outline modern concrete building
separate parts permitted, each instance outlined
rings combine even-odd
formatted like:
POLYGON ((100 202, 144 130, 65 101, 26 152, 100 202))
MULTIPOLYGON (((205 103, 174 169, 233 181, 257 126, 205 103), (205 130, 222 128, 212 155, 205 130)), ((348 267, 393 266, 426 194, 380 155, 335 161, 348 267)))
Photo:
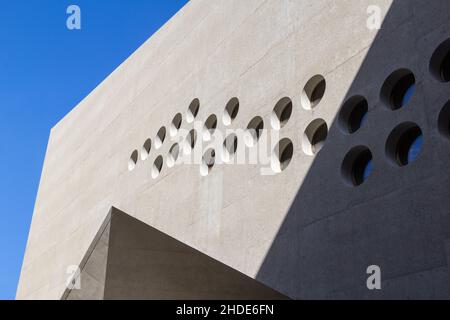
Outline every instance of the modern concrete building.
POLYGON ((17 299, 114 299, 118 298, 311 299, 450 298, 450 66, 450 2, 446 0, 244 0, 192 0, 70 113, 52 129, 17 294, 17 299), (381 269, 381 290, 367 289, 367 268, 374 265, 381 269))

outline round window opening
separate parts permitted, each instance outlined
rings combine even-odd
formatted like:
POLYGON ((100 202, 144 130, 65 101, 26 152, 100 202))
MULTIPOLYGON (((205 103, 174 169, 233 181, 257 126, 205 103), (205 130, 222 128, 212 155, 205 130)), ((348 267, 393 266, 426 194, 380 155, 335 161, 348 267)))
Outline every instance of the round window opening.
POLYGON ((314 155, 320 151, 324 145, 328 136, 328 127, 326 122, 322 119, 316 119, 308 125, 303 135, 302 143, 302 147, 305 154, 310 156, 314 155))
POLYGON ((287 124, 291 117, 293 109, 293 107, 291 99, 287 97, 285 97, 278 102, 274 108, 273 113, 272 111, 271 122, 272 126, 275 130, 279 130, 285 126, 287 124))
POLYGON ((179 112, 174 118, 172 121, 170 129, 170 135, 173 137, 177 134, 179 129, 180 129, 182 122, 182 116, 179 112))
POLYGON ((192 129, 188 134, 185 140, 183 150, 184 148, 184 153, 187 155, 191 153, 191 152, 195 147, 197 140, 197 131, 194 129, 192 129))
POLYGON ((362 184, 369 178, 372 173, 373 169, 373 157, 371 151, 367 147, 363 146, 359 146, 350 150, 347 154, 343 161, 341 170, 343 178, 348 185, 353 186, 358 186, 362 184))
POLYGON ((294 151, 293 144, 291 140, 286 138, 280 141, 275 148, 272 154, 271 161, 271 167, 274 172, 279 173, 285 170, 289 165, 292 159, 294 151))
POLYGON ((398 125, 392 132, 388 138, 386 144, 386 154, 392 163, 402 167, 411 163, 418 158, 423 148, 424 140, 423 134, 419 126, 414 123, 409 122, 398 125))
POLYGON ((186 116, 186 120, 188 123, 192 123, 194 121, 198 114, 200 107, 200 102, 197 98, 193 100, 188 108, 188 110, 186 116))
POLYGON ((231 134, 224 140, 223 147, 223 157, 222 157, 224 162, 229 162, 234 156, 237 150, 238 146, 238 138, 236 134, 231 134))
POLYGON ((406 69, 401 69, 392 73, 386 80, 382 87, 381 94, 381 99, 386 106, 393 110, 397 110, 407 105, 412 99, 414 95, 416 88, 416 82, 414 74, 410 70, 406 69))
POLYGON ((430 72, 438 81, 443 82, 450 82, 450 39, 447 40, 440 44, 433 54, 430 63, 430 72))
POLYGON ((450 139, 450 101, 446 103, 446 104, 442 109, 440 113, 438 121, 438 125, 439 131, 445 138, 450 139))
POLYGON ((236 98, 232 98, 226 105, 222 120, 225 126, 229 126, 236 118, 238 114, 239 110, 239 100, 236 98))
POLYGON ((250 121, 247 127, 247 128, 245 136, 245 143, 247 147, 251 147, 255 146, 258 142, 263 132, 264 128, 264 122, 262 118, 258 116, 257 116, 250 121))
POLYGON ((163 165, 163 158, 162 156, 158 156, 155 161, 152 167, 151 174, 152 178, 155 179, 160 175, 163 165))
POLYGON ((212 139, 212 135, 213 135, 217 127, 218 122, 217 121, 217 117, 214 115, 210 115, 212 116, 209 116, 205 123, 203 131, 203 139, 206 141, 208 141, 212 139))
POLYGON ((143 160, 143 161, 147 159, 150 153, 151 149, 152 142, 151 139, 147 139, 141 149, 141 160, 143 160))
POLYGON ((305 110, 311 110, 315 108, 320 102, 324 96, 326 88, 326 81, 322 75, 316 75, 309 80, 305 86, 302 93, 301 98, 301 104, 305 110))
POLYGON ((339 120, 340 126, 343 131, 348 134, 352 134, 358 131, 365 123, 367 119, 368 113, 368 102, 364 97, 360 96, 354 96, 347 100, 344 104, 342 108, 339 116, 339 120))
POLYGON ((128 162, 128 169, 129 171, 133 171, 135 169, 138 159, 138 151, 136 150, 135 149, 132 153, 128 162))
POLYGON ((160 149, 162 146, 165 140, 166 136, 166 128, 164 127, 162 127, 158 132, 154 143, 155 149, 160 149))
POLYGON ((208 149, 203 156, 202 161, 202 163, 200 167, 200 172, 202 176, 207 176, 210 172, 214 166, 215 162, 215 156, 216 158, 215 150, 213 149, 208 149))
POLYGON ((167 165, 169 168, 174 167, 176 163, 179 158, 180 150, 179 144, 177 143, 175 143, 171 148, 169 151, 169 153, 167 161, 167 165))

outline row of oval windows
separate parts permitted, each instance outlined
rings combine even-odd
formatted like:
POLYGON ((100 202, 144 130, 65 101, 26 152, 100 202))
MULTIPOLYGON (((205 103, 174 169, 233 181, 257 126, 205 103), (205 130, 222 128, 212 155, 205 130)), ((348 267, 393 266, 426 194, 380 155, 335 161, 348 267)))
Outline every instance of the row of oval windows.
MULTIPOLYGON (((389 100, 395 105, 400 107, 408 103, 414 93, 415 77, 404 69, 393 73, 386 81, 381 91, 393 97, 389 100), (398 99, 402 103, 395 104, 398 99), (393 81, 394 77, 398 81, 393 81)), ((368 108, 367 100, 361 96, 355 96, 344 102, 339 118, 342 128, 349 133, 354 133, 363 125, 367 118, 368 108)), ((306 128, 302 145, 304 153, 312 156, 321 149, 328 135, 328 127, 324 119, 316 119, 306 128)), ((303 105, 307 100, 311 109, 317 106, 325 93, 326 83, 323 76, 317 75, 306 84, 302 96, 303 105)), ((272 127, 278 130, 284 127, 290 119, 293 109, 292 100, 285 96, 274 107, 271 118, 272 127)), ((238 98, 232 98, 226 105, 222 120, 226 126, 230 125, 239 112, 239 102, 238 98)), ((246 128, 252 132, 253 140, 247 144, 251 147, 259 138, 260 133, 264 126, 262 117, 254 117, 246 128)), ((203 140, 209 141, 217 126, 217 119, 216 115, 210 115, 204 125, 203 140)), ((188 123, 192 123, 198 114, 200 103, 196 98, 189 106, 186 118, 188 123)), ((179 112, 171 122, 170 135, 174 138, 182 124, 182 116, 179 112)), ((154 143, 155 149, 161 148, 166 137, 166 130, 163 126, 157 133, 154 143)), ((141 150, 141 159, 146 160, 149 156, 152 144, 149 138, 144 144, 141 150)), ((193 148, 197 138, 197 133, 193 128, 186 138, 185 144, 193 148)), ((129 160, 129 171, 133 170, 137 162, 138 155, 136 149, 129 160)), ((176 150, 173 145, 171 153, 176 150)))
MULTIPOLYGON (((388 156, 400 165, 405 165, 414 160, 420 152, 423 142, 422 132, 418 126, 409 122, 398 127, 391 135, 386 148, 388 156)), ((381 91, 381 101, 394 111, 407 105, 412 98, 416 87, 415 77, 409 69, 401 69, 392 73, 383 84, 381 91)), ((342 167, 343 174, 347 181, 353 185, 360 185, 367 179, 373 168, 371 151, 366 147, 360 146, 351 150, 345 158, 342 167)), ((367 120, 368 108, 367 100, 361 96, 354 96, 345 102, 340 112, 339 121, 341 128, 347 133, 352 134, 359 130, 367 120)), ((305 130, 303 145, 304 152, 309 155, 315 154, 322 146, 328 136, 328 127, 324 120, 316 119, 305 130)), ((430 64, 430 71, 440 82, 450 82, 450 39, 441 44, 433 54, 430 64)), ((324 96, 326 85, 325 79, 320 75, 316 75, 307 82, 302 93, 301 102, 304 109, 310 110, 316 107, 324 96)), ((292 114, 292 100, 286 96, 277 103, 272 113, 271 122, 273 128, 278 130, 286 125, 292 114)), ((280 141, 277 147, 279 150, 277 158, 278 166, 283 171, 288 165, 293 154, 292 141, 280 141)), ((224 125, 229 126, 236 117, 239 111, 239 101, 236 97, 227 103, 222 119, 224 125)), ((440 114, 438 126, 441 133, 450 139, 450 101, 444 107, 440 114)), ((203 138, 208 141, 217 126, 217 118, 214 114, 205 121, 203 138)), ((261 117, 255 117, 249 124, 247 129, 253 131, 254 143, 258 140, 260 131, 265 127, 261 117)), ((198 114, 200 103, 198 99, 194 99, 188 109, 186 119, 188 123, 192 123, 198 114)), ((205 172, 212 167, 216 152, 212 149, 208 149, 204 156, 204 167, 201 171, 205 172)), ((175 136, 181 126, 182 120, 182 114, 177 114, 172 121, 170 129, 171 136, 175 136)), ((166 130, 163 126, 159 131, 155 140, 155 148, 159 149, 165 140, 166 130)), ((142 149, 141 157, 144 161, 149 155, 151 147, 151 140, 147 139, 142 149)), ((193 148, 196 140, 196 131, 192 129, 185 141, 193 148)), ((174 144, 169 153, 169 167, 173 161, 174 155, 179 153, 179 144, 174 144)), ((129 171, 133 170, 137 162, 138 154, 136 149, 130 158, 129 171)), ((152 171, 161 171, 163 159, 160 155, 155 162, 152 171)))
MULTIPOLYGON (((419 126, 411 122, 405 122, 395 128, 389 136, 386 143, 386 154, 392 163, 401 166, 407 165, 417 158, 422 148, 423 142, 423 136, 422 131, 419 126)), ((373 170, 373 159, 372 152, 365 146, 358 146, 351 149, 344 158, 342 165, 342 174, 348 184, 354 186, 359 186, 370 176, 373 170)), ((273 152, 271 162, 272 169, 276 172, 281 172, 287 168, 293 156, 294 150, 292 141, 286 137, 278 143, 273 152)), ((238 139, 235 134, 231 134, 225 140, 223 144, 223 159, 226 163, 233 157, 237 149, 238 139)), ((200 173, 204 176, 208 175, 215 163, 216 157, 216 152, 212 147, 204 153, 200 169, 200 173)), ((166 166, 173 168, 181 152, 180 144, 176 143, 170 148, 166 166)), ((151 175, 155 179, 160 175, 163 165, 163 158, 160 154, 156 159, 152 167, 151 175)), ((446 106, 446 111, 450 116, 450 101, 446 106)), ((447 118, 447 128, 450 129, 449 120, 447 118)), ((193 144, 189 143, 188 147, 193 149, 193 144)))
MULTIPOLYGON (((325 121, 321 119, 317 119, 310 124, 306 130, 304 145, 305 154, 312 155, 319 151, 325 140, 328 132, 328 128, 325 121), (312 133, 312 127, 318 128, 312 133)), ((290 139, 283 139, 277 144, 272 153, 272 167, 275 172, 280 172, 287 168, 293 155, 293 145, 290 139)), ((174 143, 169 150, 167 161, 167 165, 169 168, 174 166, 180 155, 183 149, 186 155, 190 154, 195 147, 198 135, 196 130, 192 129, 188 134, 182 144, 174 143)), ((222 158, 224 162, 229 162, 234 156, 238 148, 238 136, 234 133, 227 136, 223 142, 222 158)), ((245 136, 245 145, 250 148, 255 146, 258 143, 263 125, 263 119, 257 116, 253 121, 258 129, 250 131, 250 135, 245 136)), ((216 151, 210 147, 203 156, 201 171, 202 175, 206 176, 215 164, 216 151)), ((154 163, 152 169, 152 177, 157 178, 162 169, 163 163, 163 157, 159 154, 154 163)), ((139 154, 136 149, 131 156, 129 163, 129 171, 134 170, 138 160, 139 154)), ((151 143, 149 139, 144 146, 141 155, 141 160, 146 160, 149 155, 149 151, 151 143)))
MULTIPOLYGON (((392 163, 401 166, 405 166, 414 161, 419 155, 423 147, 424 139, 422 131, 418 125, 412 122, 404 122, 396 127, 388 137, 385 149, 387 156, 392 163)), ((415 78, 412 72, 407 69, 400 69, 391 74, 386 80, 381 91, 381 100, 394 111, 407 105, 413 97, 416 86, 415 78)), ((369 148, 365 146, 358 146, 351 149, 345 157, 341 168, 342 174, 348 184, 354 186, 358 186, 365 182, 373 170, 373 156, 369 148)), ((362 126, 366 119, 368 110, 367 101, 361 97, 353 97, 344 104, 339 119, 341 126, 345 126, 349 133, 355 132, 362 126)), ((439 45, 432 55, 429 66, 429 70, 435 79, 444 83, 450 82, 450 38, 439 45)), ((450 138, 450 100, 444 106, 439 114, 437 126, 440 133, 446 138, 450 138)))
MULTIPOLYGON (((307 110, 313 109, 320 101, 324 95, 326 84, 325 79, 320 75, 316 75, 308 81, 303 90, 301 99, 303 107, 307 110)), ((305 145, 304 149, 306 154, 312 155, 318 151, 317 149, 323 139, 325 140, 328 132, 328 128, 324 120, 318 119, 311 123, 305 131, 305 145), (320 135, 322 137, 320 141, 316 141, 320 135)), ((279 130, 285 126, 291 117, 293 109, 292 102, 289 97, 284 97, 275 106, 271 116, 271 124, 274 130, 279 130)), ((260 116, 256 116, 248 124, 247 129, 253 138, 245 142, 250 147, 256 144, 264 127, 264 121, 260 116)), ((229 126, 236 118, 239 112, 239 99, 235 97, 230 100, 226 106, 222 117, 222 121, 225 126, 229 126)), ((216 115, 210 115, 204 123, 202 135, 203 140, 207 141, 211 140, 212 135, 217 128, 218 122, 216 115)), ((187 123, 193 123, 199 113, 200 105, 200 101, 196 98, 191 103, 188 108, 186 115, 186 119, 187 123)), ((180 112, 173 118, 169 130, 170 137, 175 137, 181 127, 183 118, 180 112)), ((157 150, 161 148, 166 139, 167 131, 165 127, 161 127, 156 136, 153 142, 153 147, 157 150)), ((141 149, 141 159, 145 160, 149 157, 152 147, 152 139, 147 139, 141 149)), ((186 138, 185 145, 189 145, 193 148, 197 139, 197 131, 193 128, 186 138)), ((139 155, 138 151, 134 150, 129 160, 128 168, 131 172, 135 168, 139 155)))
MULTIPOLYGON (((419 126, 411 122, 405 122, 394 129, 388 138, 386 144, 386 154, 392 163, 401 166, 407 165, 417 158, 422 148, 423 142, 423 135, 419 126)), ((351 149, 344 158, 342 165, 342 174, 348 184, 354 186, 359 186, 370 176, 373 170, 373 158, 371 150, 365 146, 358 146, 351 149)), ((294 150, 292 141, 286 137, 278 143, 273 152, 271 162, 272 169, 276 172, 281 172, 287 168, 293 156, 294 150)), ((226 163, 233 157, 237 149, 238 140, 236 134, 231 134, 224 141, 223 159, 226 163)), ((208 175, 215 163, 216 157, 216 152, 212 147, 204 153, 200 169, 200 173, 204 176, 208 175)), ((176 143, 170 148, 166 166, 173 168, 181 152, 180 144, 176 143)), ((163 158, 160 154, 156 159, 152 167, 151 175, 155 179, 160 175, 163 165, 163 158)), ((450 103, 448 103, 446 108, 450 115, 450 103)), ((188 146, 193 148, 193 144, 188 146)))
MULTIPOLYGON (((388 140, 387 148, 389 157, 402 166, 414 161, 420 152, 423 142, 422 132, 418 126, 407 123, 407 125, 402 125, 393 132, 388 140), (403 128, 408 129, 404 132, 403 128)), ((343 163, 343 172, 348 182, 358 186, 367 179, 372 170, 372 153, 365 147, 357 147, 349 152, 343 163)), ((321 119, 316 119, 305 129, 305 140, 303 146, 304 152, 309 155, 317 153, 325 142, 328 132, 328 127, 325 121, 321 119)), ((288 166, 293 154, 293 146, 290 140, 281 140, 277 147, 278 152, 272 166, 282 171, 288 166)), ((442 134, 450 138, 450 102, 445 105, 440 114, 438 124, 439 129, 442 134)), ((224 142, 224 160, 229 159, 237 149, 237 136, 233 134, 227 137, 224 142)), ((264 127, 262 118, 256 117, 251 122, 248 128, 254 128, 253 139, 245 143, 251 148, 258 140, 260 130, 264 127)), ((202 169, 203 175, 213 167, 216 153, 213 149, 209 149, 204 156, 204 161, 202 169)), ((273 114, 286 115, 286 107, 291 114, 292 104, 291 99, 284 98, 283 103, 276 106, 273 114)), ((169 151, 168 166, 172 167, 178 158, 181 146, 176 142, 169 151)), ((197 132, 193 128, 186 138, 184 146, 185 150, 193 149, 197 140, 197 132)), ((157 177, 162 168, 163 159, 160 155, 154 163, 152 176, 157 177)), ((141 157, 144 161, 150 153, 151 143, 148 139, 143 148, 141 157)), ((160 148, 165 137, 161 130, 155 143, 155 148, 160 148)), ((138 158, 137 149, 132 155, 129 169, 133 170, 138 158)), ((281 116, 280 124, 285 125, 290 117, 281 116)), ((347 102, 340 114, 345 114, 347 102)), ((362 106, 360 102, 355 104, 355 106, 362 106)), ((356 101, 356 98, 352 98, 348 101, 356 101)), ((356 129, 356 125, 348 128, 356 129)), ((211 130, 205 132, 211 135, 211 130)), ((204 139, 208 140, 204 134, 204 139)), ((364 106, 368 105, 364 102, 364 106)), ((214 128, 210 126, 204 126, 214 128)))
MULTIPOLYGON (((391 162, 400 166, 405 166, 414 161, 419 155, 423 147, 424 139, 422 131, 418 125, 412 122, 404 122, 395 128, 390 134, 386 143, 386 154, 391 162)), ((363 146, 358 146, 351 150, 345 158, 342 167, 343 175, 350 184, 357 186, 363 183, 370 175, 373 169, 373 165, 372 154, 368 148, 363 146)), ((438 130, 443 137, 450 139, 450 101, 448 101, 441 110, 439 114, 437 125, 438 130)))
MULTIPOLYGON (((381 98, 394 110, 405 106, 412 98, 415 88, 415 77, 408 69, 401 69, 393 73, 383 84, 381 98)), ((367 119, 368 109, 367 100, 361 96, 354 96, 345 102, 339 116, 340 127, 347 133, 354 133, 360 129, 367 119)), ((311 123, 305 131, 305 135, 310 143, 303 144, 305 153, 312 156, 323 143, 327 136, 328 128, 325 122, 320 118, 311 123)), ((316 75, 306 85, 302 94, 302 105, 310 109, 316 107, 325 93, 326 83, 322 75, 316 75)), ((291 117, 293 109, 291 98, 285 97, 277 103, 272 113, 271 120, 272 127, 277 130, 285 126, 291 117)), ((237 116, 239 111, 239 102, 238 98, 232 98, 226 106, 222 119, 224 125, 229 126, 237 116)), ((203 138, 210 141, 210 136, 217 127, 218 121, 216 115, 211 115, 205 120, 203 138)), ((194 99, 187 110, 186 121, 191 124, 199 113, 200 103, 198 99, 194 99)), ((170 135, 174 138, 182 124, 182 116, 179 112, 171 122, 170 135)), ((246 129, 258 132, 264 128, 262 117, 255 117, 248 125, 246 129)), ((157 134, 154 143, 156 149, 160 149, 166 137, 166 128, 162 127, 157 134)), ((151 139, 147 139, 141 150, 141 160, 147 159, 151 149, 151 139)), ((129 170, 135 169, 132 162, 129 170)))
MULTIPOLYGON (((407 165, 417 159, 422 149, 424 140, 422 131, 418 125, 412 122, 405 122, 396 127, 391 133, 388 138, 385 147, 386 155, 391 163, 402 167, 407 165)), ((343 177, 348 184, 352 186, 358 186, 364 183, 369 177, 373 170, 373 155, 369 148, 365 146, 358 146, 351 149, 344 158, 341 169, 343 177)))

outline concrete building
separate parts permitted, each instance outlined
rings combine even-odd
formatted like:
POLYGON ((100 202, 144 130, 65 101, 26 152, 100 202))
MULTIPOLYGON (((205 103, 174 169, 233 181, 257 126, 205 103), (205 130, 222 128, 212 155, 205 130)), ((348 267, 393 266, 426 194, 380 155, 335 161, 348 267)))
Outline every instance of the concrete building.
POLYGON ((81 103, 52 129, 17 294, 17 299, 111 299, 122 298, 311 299, 450 298, 450 84, 450 3, 446 0, 311 0, 193 0, 117 69, 81 103), (381 269, 381 290, 367 289, 368 267, 375 265, 381 269))

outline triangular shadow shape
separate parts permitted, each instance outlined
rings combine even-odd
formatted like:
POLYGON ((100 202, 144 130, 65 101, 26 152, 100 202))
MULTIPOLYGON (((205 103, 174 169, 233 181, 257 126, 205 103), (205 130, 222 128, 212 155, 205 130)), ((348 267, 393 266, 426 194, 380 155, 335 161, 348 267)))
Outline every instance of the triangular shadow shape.
POLYGON ((251 278, 225 265, 117 209, 112 208, 80 265, 80 274, 74 283, 80 283, 80 289, 67 289, 61 299, 102 299, 110 300, 123 299, 156 299, 160 300, 183 299, 191 300, 198 299, 242 300, 255 299, 288 299, 287 297, 251 278))

